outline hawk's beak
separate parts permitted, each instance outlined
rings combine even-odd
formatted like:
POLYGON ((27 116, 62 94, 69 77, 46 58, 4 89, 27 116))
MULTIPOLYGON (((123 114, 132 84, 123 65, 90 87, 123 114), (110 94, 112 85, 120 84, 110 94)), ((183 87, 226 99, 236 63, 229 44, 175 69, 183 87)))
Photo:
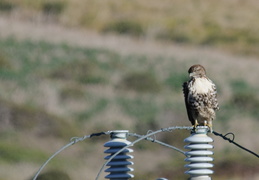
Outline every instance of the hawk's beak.
POLYGON ((189 73, 189 77, 193 77, 194 73, 189 73))

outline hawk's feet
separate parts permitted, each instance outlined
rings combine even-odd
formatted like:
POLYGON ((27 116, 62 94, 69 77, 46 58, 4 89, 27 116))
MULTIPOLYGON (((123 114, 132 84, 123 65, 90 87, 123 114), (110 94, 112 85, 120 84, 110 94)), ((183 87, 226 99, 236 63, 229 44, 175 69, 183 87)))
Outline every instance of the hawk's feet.
POLYGON ((199 126, 199 124, 197 120, 195 120, 192 131, 190 132, 193 133, 196 131, 197 126, 199 126))
POLYGON ((207 132, 213 133, 212 125, 211 124, 206 126, 210 127, 209 128, 209 131, 207 132))
POLYGON ((204 121, 204 126, 207 126, 209 129, 208 133, 209 132, 213 133, 211 132, 213 132, 212 125, 213 124, 206 122, 208 121, 204 121))

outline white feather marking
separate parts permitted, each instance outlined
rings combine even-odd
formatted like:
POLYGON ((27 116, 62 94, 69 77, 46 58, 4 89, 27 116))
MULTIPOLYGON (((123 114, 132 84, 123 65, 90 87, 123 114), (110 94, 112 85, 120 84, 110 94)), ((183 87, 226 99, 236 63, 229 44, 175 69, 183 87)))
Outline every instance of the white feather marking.
POLYGON ((192 87, 195 92, 196 90, 196 93, 199 93, 204 94, 210 92, 208 91, 213 91, 213 83, 207 79, 205 78, 196 78, 194 82, 193 87, 192 87))

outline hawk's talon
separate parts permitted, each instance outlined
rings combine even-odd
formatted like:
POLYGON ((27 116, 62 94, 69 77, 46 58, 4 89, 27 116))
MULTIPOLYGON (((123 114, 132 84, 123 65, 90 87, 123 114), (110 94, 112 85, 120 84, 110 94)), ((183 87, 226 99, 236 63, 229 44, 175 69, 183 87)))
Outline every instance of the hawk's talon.
POLYGON ((213 132, 212 125, 207 124, 209 125, 206 126, 209 128, 209 131, 207 131, 212 133, 213 132))
POLYGON ((197 120, 195 120, 194 126, 195 130, 196 128, 199 124, 197 120))

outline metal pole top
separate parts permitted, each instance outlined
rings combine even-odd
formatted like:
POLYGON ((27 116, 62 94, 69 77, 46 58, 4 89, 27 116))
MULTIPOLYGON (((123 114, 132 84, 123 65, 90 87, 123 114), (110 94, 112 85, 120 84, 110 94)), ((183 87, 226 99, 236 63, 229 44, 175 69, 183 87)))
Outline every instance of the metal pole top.
POLYGON ((110 136, 112 140, 113 139, 115 138, 126 139, 127 137, 127 135, 129 131, 127 130, 115 130, 113 131, 112 131, 110 136))

